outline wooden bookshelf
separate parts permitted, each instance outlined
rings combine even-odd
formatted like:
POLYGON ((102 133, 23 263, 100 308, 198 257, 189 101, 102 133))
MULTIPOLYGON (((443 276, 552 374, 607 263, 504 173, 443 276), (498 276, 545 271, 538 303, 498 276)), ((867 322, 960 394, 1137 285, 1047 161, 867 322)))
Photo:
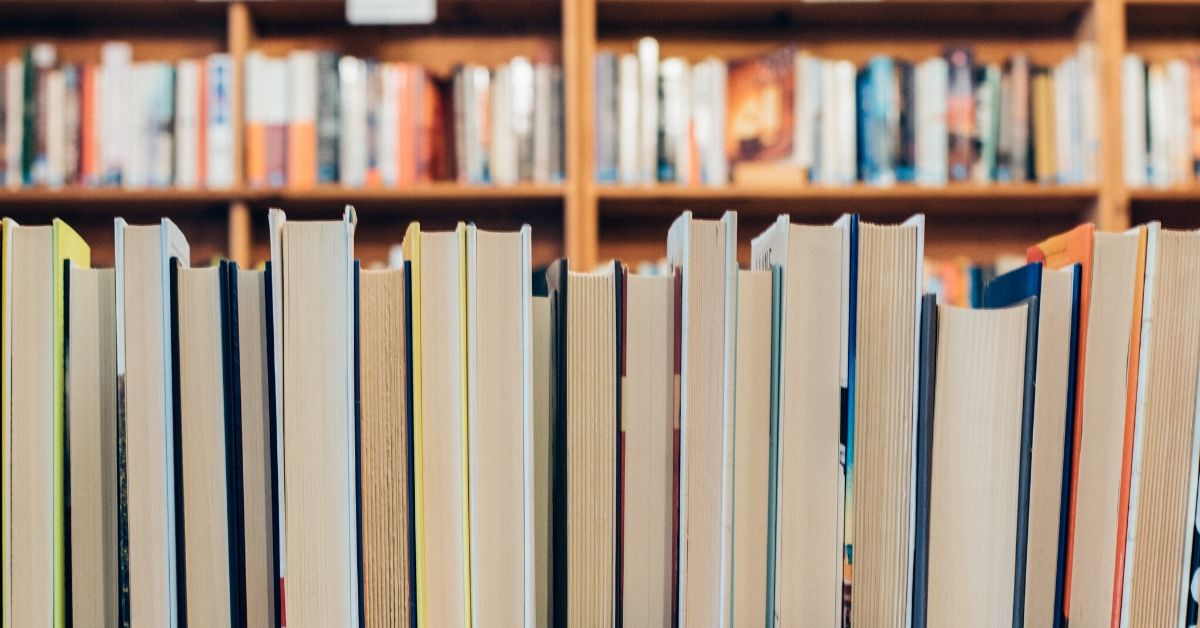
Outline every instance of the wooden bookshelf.
MULTIPOLYGON (((1120 62, 1127 50, 1155 59, 1200 53, 1200 0, 883 0, 876 2, 814 2, 787 0, 438 0, 438 21, 428 26, 354 27, 345 23, 343 0, 204 1, 190 0, 0 0, 0 59, 12 56, 33 41, 53 41, 66 61, 98 60, 100 42, 111 39, 131 41, 136 59, 179 59, 225 50, 240 61, 250 49, 278 55, 297 47, 326 47, 382 59, 416 61, 443 72, 461 62, 497 63, 518 54, 561 61, 564 69, 566 179, 559 184, 492 187, 443 182, 409 188, 346 189, 334 186, 303 190, 247 189, 242 182, 227 190, 0 189, 0 212, 34 224, 59 215, 80 229, 93 244, 98 262, 111 261, 111 217, 118 215, 143 223, 166 215, 182 225, 198 260, 224 252, 244 264, 256 264, 268 256, 265 209, 277 206, 298 217, 336 216, 347 202, 359 209, 358 251, 366 263, 382 262, 410 219, 436 228, 467 219, 489 228, 533 227, 535 265, 566 254, 582 269, 610 256, 633 262, 661 257, 669 221, 684 208, 705 216, 736 208, 743 258, 748 241, 778 213, 791 213, 796 220, 822 222, 852 210, 871 220, 893 220, 918 210, 928 214, 927 252, 936 256, 966 255, 983 258, 1002 252, 1020 252, 1030 243, 1082 220, 1094 220, 1103 230, 1123 229, 1133 222, 1158 218, 1173 226, 1200 226, 1200 185, 1166 189, 1128 189, 1123 180, 1121 159, 1120 62), (970 43, 980 61, 998 61, 1021 49, 1036 63, 1057 63, 1083 41, 1095 42, 1099 55, 1101 160, 1097 185, 965 184, 930 189, 911 185, 827 187, 809 185, 689 187, 669 185, 622 187, 594 182, 594 54, 599 48, 625 52, 644 34, 659 38, 663 56, 679 55, 692 60, 757 54, 794 42, 813 52, 862 62, 877 53, 917 60, 940 53, 947 43, 970 43)), ((235 121, 241 122, 240 78, 235 84, 235 121)))

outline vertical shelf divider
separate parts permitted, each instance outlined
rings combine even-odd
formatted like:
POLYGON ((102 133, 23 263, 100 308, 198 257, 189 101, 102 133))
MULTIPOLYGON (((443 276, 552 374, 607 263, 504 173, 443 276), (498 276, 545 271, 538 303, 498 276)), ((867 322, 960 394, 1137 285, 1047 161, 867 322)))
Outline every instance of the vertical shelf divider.
POLYGON ((1099 66, 1098 73, 1100 101, 1097 105, 1100 142, 1098 172, 1099 195, 1096 220, 1100 229, 1107 231, 1127 230, 1131 223, 1131 210, 1128 190, 1124 175, 1123 162, 1122 58, 1126 49, 1126 25, 1125 4, 1123 0, 1093 0, 1092 12, 1099 66))
POLYGON ((564 190, 564 249, 574 268, 589 269, 597 262, 599 220, 594 180, 592 176, 594 155, 594 59, 596 44, 596 0, 562 0, 563 64, 565 109, 566 179, 564 190))

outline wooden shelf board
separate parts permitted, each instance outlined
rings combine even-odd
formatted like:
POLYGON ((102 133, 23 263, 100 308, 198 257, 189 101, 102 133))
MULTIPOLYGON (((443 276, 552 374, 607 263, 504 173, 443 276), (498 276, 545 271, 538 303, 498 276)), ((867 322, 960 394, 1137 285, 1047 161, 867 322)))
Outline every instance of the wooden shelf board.
POLYGON ((1136 188, 1129 191, 1131 203, 1200 203, 1200 185, 1191 185, 1166 188, 1136 188))
POLYGON ((352 26, 345 21, 345 0, 274 0, 270 2, 249 2, 248 5, 257 27, 261 29, 309 30, 324 29, 352 29, 357 32, 380 31, 403 33, 440 31, 479 27, 507 30, 535 30, 558 29, 561 24, 561 2, 557 0, 437 0, 437 18, 430 25, 386 25, 352 26))
POLYGON ((469 185, 452 182, 436 182, 411 187, 349 188, 338 186, 319 186, 309 190, 263 190, 266 196, 285 202, 304 201, 336 201, 343 200, 347 202, 428 201, 467 201, 518 200, 562 200, 565 188, 560 184, 520 184, 509 186, 469 185))
POLYGON ((871 2, 811 2, 800 0, 596 0, 598 24, 601 31, 611 29, 622 30, 652 27, 687 28, 698 26, 725 27, 766 27, 783 29, 808 26, 916 28, 957 26, 960 30, 964 23, 985 28, 1023 26, 1046 26, 1059 27, 1077 23, 1091 4, 1086 0, 886 0, 871 2))
POLYGON ((134 210, 141 208, 153 209, 167 205, 200 206, 228 203, 235 199, 246 199, 256 197, 257 193, 243 190, 223 189, 201 189, 189 190, 173 188, 154 188, 128 189, 116 187, 83 187, 68 186, 60 188, 44 188, 40 187, 16 189, 6 188, 0 189, 0 208, 17 208, 33 206, 74 206, 85 210, 92 206, 103 206, 106 211, 115 204, 134 210))
POLYGON ((708 209, 734 209, 746 213, 774 213, 788 212, 817 217, 849 211, 882 216, 921 211, 943 215, 977 215, 981 213, 1006 215, 1055 214, 1080 215, 1095 203, 1098 193, 1096 186, 1046 186, 1034 184, 951 185, 944 187, 924 187, 913 185, 882 187, 861 185, 834 187, 808 185, 786 186, 759 186, 691 187, 664 185, 641 187, 599 186, 597 190, 602 215, 643 215, 647 213, 675 213, 685 208, 708 209))

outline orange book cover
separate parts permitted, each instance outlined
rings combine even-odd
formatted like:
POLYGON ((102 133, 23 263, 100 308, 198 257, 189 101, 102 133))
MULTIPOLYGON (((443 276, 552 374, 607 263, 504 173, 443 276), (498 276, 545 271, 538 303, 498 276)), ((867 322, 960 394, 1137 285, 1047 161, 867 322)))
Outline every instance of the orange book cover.
POLYGON ((396 180, 398 186, 411 186, 415 179, 415 166, 416 156, 414 150, 414 139, 416 123, 414 119, 414 87, 417 78, 412 64, 403 63, 399 65, 398 78, 398 112, 396 154, 397 175, 396 180))
POLYGON ((95 100, 96 68, 95 64, 86 64, 82 70, 81 82, 80 141, 80 169, 79 180, 86 185, 94 185, 98 179, 97 172, 96 123, 96 104, 95 100))
POLYGON ((316 155, 317 137, 315 121, 310 119, 290 121, 288 132, 287 185, 292 188, 299 189, 310 189, 316 184, 316 155))
POLYGON ((256 187, 264 187, 268 185, 267 146, 267 129, 265 124, 260 121, 246 121, 245 128, 245 164, 247 181, 249 185, 256 187))
POLYGON ((1086 335, 1090 297, 1092 261, 1095 229, 1094 224, 1088 223, 1077 226, 1071 230, 1047 239, 1027 249, 1027 259, 1031 262, 1040 262, 1050 269, 1056 269, 1077 263, 1081 265, 1081 275, 1077 351, 1076 406, 1074 410, 1074 428, 1071 436, 1072 452, 1070 475, 1070 498, 1066 547, 1063 601, 1062 615, 1069 618, 1069 609, 1071 585, 1071 563, 1073 552, 1073 534, 1075 523, 1076 490, 1078 482, 1077 468, 1082 432, 1082 405, 1086 349, 1086 335))
POLYGON ((787 46, 757 58, 732 60, 728 64, 727 89, 727 119, 725 133, 725 144, 730 163, 789 160, 793 151, 793 137, 794 47, 787 46))
POLYGON ((1147 248, 1147 228, 1143 225, 1138 228, 1139 235, 1131 330, 1128 357, 1125 426, 1123 438, 1121 476, 1118 506, 1117 536, 1115 542, 1116 557, 1114 571, 1113 603, 1111 617, 1111 628, 1120 628, 1124 572, 1125 568, 1126 538, 1128 527, 1128 512, 1134 440, 1140 355, 1140 348, 1147 248))
POLYGON ((198 107, 199 117, 197 137, 196 182, 199 187, 205 187, 206 182, 208 113, 207 105, 208 101, 208 64, 202 59, 200 65, 198 92, 199 103, 198 107))

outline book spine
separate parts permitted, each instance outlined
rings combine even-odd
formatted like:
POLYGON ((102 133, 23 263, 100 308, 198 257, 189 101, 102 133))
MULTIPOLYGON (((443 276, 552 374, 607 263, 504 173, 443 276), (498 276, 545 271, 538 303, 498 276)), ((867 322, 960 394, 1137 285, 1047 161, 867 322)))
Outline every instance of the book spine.
POLYGON ((267 158, 267 132, 264 111, 268 97, 264 92, 268 78, 267 61, 260 52, 252 51, 245 56, 243 72, 243 93, 245 168, 246 183, 252 187, 263 187, 268 185, 267 158))
POLYGON ((362 187, 366 181, 367 157, 367 92, 366 63, 352 56, 344 56, 339 60, 338 71, 340 94, 340 123, 338 167, 341 185, 349 187, 362 187))
POLYGON ((979 152, 974 171, 974 180, 983 183, 995 181, 998 150, 1000 99, 1000 67, 995 64, 990 64, 981 71, 981 79, 976 91, 977 99, 976 111, 979 152))
POLYGON ((1150 63, 1147 72, 1147 93, 1150 169, 1150 184, 1157 186, 1164 186, 1170 183, 1167 146, 1168 130, 1168 115, 1166 78, 1163 65, 1159 63, 1150 63))
POLYGON ((946 111, 948 138, 948 178, 952 181, 966 181, 970 179, 971 168, 976 156, 973 140, 975 133, 975 100, 973 92, 972 67, 972 51, 968 48, 952 48, 945 53, 948 64, 948 86, 946 111))
POLYGON ((603 183, 615 182, 617 176, 616 169, 615 147, 617 140, 616 136, 615 85, 616 57, 614 53, 606 51, 598 54, 594 60, 595 93, 595 155, 596 181, 603 183))
POLYGON ((637 56, 631 53, 621 55, 617 69, 617 97, 618 101, 617 120, 617 165, 619 181, 623 184, 629 185, 638 183, 640 179, 639 166, 640 90, 638 73, 639 69, 637 56))
POLYGON ((647 37, 638 41, 637 49, 640 111, 638 141, 639 183, 650 183, 657 180, 658 168, 659 101, 659 48, 657 40, 647 37))
POLYGON ((39 160, 44 160, 42 180, 44 184, 54 187, 63 186, 65 175, 64 171, 66 142, 65 131, 65 96, 66 88, 63 69, 46 70, 42 83, 42 99, 43 113, 39 131, 41 135, 38 142, 41 146, 39 160))
POLYGON ((204 184, 210 188, 232 187, 235 183, 234 160, 234 132, 232 116, 232 101, 233 73, 232 58, 226 54, 220 53, 211 55, 206 60, 205 92, 205 115, 206 125, 205 134, 206 162, 204 184))
POLYGON ((6 171, 3 183, 10 187, 20 186, 22 182, 22 172, 21 159, 23 143, 24 95, 24 80, 25 66, 21 59, 15 58, 7 62, 4 75, 5 85, 4 95, 6 115, 4 120, 6 143, 2 148, 5 152, 6 171))
POLYGON ((287 58, 267 59, 262 66, 262 81, 259 88, 262 103, 260 112, 264 129, 264 161, 266 185, 275 188, 283 187, 287 184, 288 162, 289 116, 289 83, 287 58))
POLYGON ((894 168, 897 181, 910 182, 915 180, 916 166, 916 79, 914 65, 906 62, 896 62, 896 85, 894 92, 897 96, 896 100, 897 112, 896 116, 897 132, 895 133, 896 141, 893 151, 895 158, 894 168))
POLYGON ((372 60, 365 62, 365 103, 366 125, 364 138, 366 165, 364 186, 377 187, 382 184, 381 161, 381 136, 386 125, 384 119, 382 89, 382 73, 384 65, 372 60))
POLYGON ((517 178, 522 181, 532 181, 534 164, 534 109, 537 104, 535 90, 534 67, 527 57, 515 57, 509 65, 511 99, 512 140, 515 144, 517 178))
POLYGON ((1028 57, 1023 54, 1017 54, 1011 59, 1010 72, 1012 89, 1011 114, 1012 126, 1009 134, 1011 141, 1010 170, 1013 181, 1026 181, 1030 179, 1030 96, 1030 69, 1028 57))
POLYGON ((65 144, 63 170, 64 182, 74 184, 80 183, 81 139, 81 78, 82 66, 74 63, 63 67, 63 73, 65 85, 64 114, 64 137, 65 144))
POLYGON ((339 166, 340 92, 337 55, 330 52, 318 52, 317 56, 316 135, 316 182, 327 184, 339 182, 339 166))
POLYGON ((292 189, 310 189, 315 185, 317 178, 317 162, 318 68, 317 53, 310 51, 294 51, 288 57, 287 66, 290 107, 287 136, 287 159, 286 184, 292 189))
POLYGON ((837 61, 834 66, 837 89, 836 101, 839 105, 833 110, 837 112, 837 131, 836 136, 841 145, 839 150, 835 148, 835 154, 837 159, 835 180, 838 184, 847 185, 854 183, 856 179, 856 158, 854 147, 857 143, 855 119, 855 66, 851 61, 837 61))
POLYGON ((532 154, 532 177, 535 182, 546 183, 551 179, 551 155, 553 139, 554 115, 552 102, 553 86, 553 68, 548 63, 538 63, 534 69, 533 141, 532 154))
POLYGON ((1141 58, 1134 54, 1130 53, 1125 55, 1122 62, 1123 160, 1125 181, 1128 186, 1133 187, 1145 186, 1147 177, 1147 154, 1145 90, 1145 65, 1141 58))
POLYGON ((185 60, 178 63, 176 75, 176 109, 175 132, 177 144, 175 154, 175 184, 186 189, 198 186, 198 171, 197 164, 199 136, 199 83, 200 73, 198 63, 192 60, 185 60))

